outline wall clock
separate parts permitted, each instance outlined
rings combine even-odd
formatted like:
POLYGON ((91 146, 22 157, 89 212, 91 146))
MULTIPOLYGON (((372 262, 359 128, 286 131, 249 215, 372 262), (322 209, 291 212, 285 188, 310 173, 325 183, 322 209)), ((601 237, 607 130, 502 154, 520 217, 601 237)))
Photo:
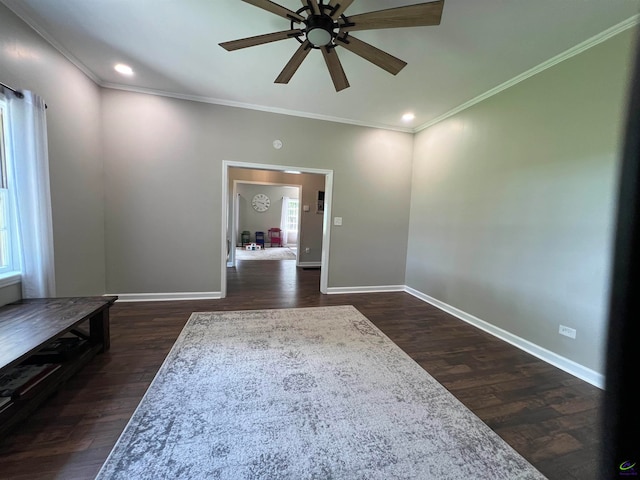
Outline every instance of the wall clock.
POLYGON ((268 196, 264 194, 260 193, 255 195, 252 200, 252 207, 258 212, 263 212, 267 211, 270 205, 270 200, 268 196))

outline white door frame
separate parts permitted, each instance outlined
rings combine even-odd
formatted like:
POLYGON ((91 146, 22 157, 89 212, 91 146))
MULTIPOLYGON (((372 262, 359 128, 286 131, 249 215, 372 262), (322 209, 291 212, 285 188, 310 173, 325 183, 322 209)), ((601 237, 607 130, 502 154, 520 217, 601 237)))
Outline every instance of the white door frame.
POLYGON ((232 161, 224 160, 222 164, 222 201, 221 224, 221 247, 220 251, 221 259, 221 298, 225 298, 227 291, 227 241, 229 218, 229 174, 228 169, 232 167, 263 170, 271 170, 283 172, 287 170, 298 171, 302 173, 319 174, 325 176, 325 197, 323 221, 320 286, 321 293, 328 294, 328 277, 329 263, 331 215, 333 180, 333 170, 319 169, 304 167, 276 165, 232 161))

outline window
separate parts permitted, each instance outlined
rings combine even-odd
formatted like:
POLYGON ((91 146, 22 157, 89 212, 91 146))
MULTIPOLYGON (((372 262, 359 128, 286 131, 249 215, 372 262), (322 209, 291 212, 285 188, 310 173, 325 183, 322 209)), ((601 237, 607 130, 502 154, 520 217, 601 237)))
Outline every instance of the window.
POLYGON ((7 169, 7 154, 6 143, 7 133, 6 106, 0 96, 0 275, 16 270, 14 249, 15 243, 12 237, 12 212, 7 169))
POLYGON ((287 232, 298 232, 298 221, 299 203, 299 199, 289 199, 288 204, 286 222, 287 220, 287 232))

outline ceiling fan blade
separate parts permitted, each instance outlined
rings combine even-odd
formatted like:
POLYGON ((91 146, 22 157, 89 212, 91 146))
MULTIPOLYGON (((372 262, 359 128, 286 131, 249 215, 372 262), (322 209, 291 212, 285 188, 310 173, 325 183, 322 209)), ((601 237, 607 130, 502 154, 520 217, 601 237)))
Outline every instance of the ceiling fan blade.
POLYGON ((300 30, 287 30, 278 32, 250 37, 237 40, 220 43, 219 45, 228 51, 232 51, 240 49, 259 45, 290 38, 297 37, 304 33, 300 30))
POLYGON ((349 87, 350 86, 347 79, 336 51, 335 48, 322 47, 321 50, 334 85, 336 92, 338 92, 349 87))
POLYGON ((350 31, 380 29, 404 27, 429 26, 440 24, 444 4, 444 0, 440 0, 431 2, 394 8, 355 15, 348 17, 349 23, 342 27, 342 31, 350 31))
POLYGON ((335 9, 331 16, 332 19, 335 20, 352 4, 354 0, 332 0, 329 2, 329 6, 335 9))
POLYGON ((312 49, 310 42, 307 39, 297 50, 276 79, 274 83, 287 84, 300 66, 308 54, 312 49))
POLYGON ((304 21, 304 18, 295 12, 268 0, 241 0, 250 4, 285 18, 296 22, 300 22, 304 21))
POLYGON ((301 2, 304 6, 308 6, 312 9, 312 13, 317 15, 321 14, 319 6, 317 0, 301 0, 301 2))
POLYGON ((401 71, 408 63, 352 36, 348 36, 345 38, 339 37, 335 39, 336 44, 341 46, 365 59, 392 74, 395 75, 401 71))

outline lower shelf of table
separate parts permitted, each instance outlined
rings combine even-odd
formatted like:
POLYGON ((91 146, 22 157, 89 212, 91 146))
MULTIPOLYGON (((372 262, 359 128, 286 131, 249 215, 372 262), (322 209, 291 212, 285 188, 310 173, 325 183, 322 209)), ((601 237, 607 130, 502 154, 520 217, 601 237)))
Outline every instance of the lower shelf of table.
POLYGON ((10 430, 26 418, 51 396, 60 389, 62 385, 81 369, 94 357, 102 350, 103 346, 99 343, 88 347, 73 358, 66 361, 61 364, 62 366, 35 386, 24 396, 13 400, 13 403, 0 413, 0 436, 10 430))

